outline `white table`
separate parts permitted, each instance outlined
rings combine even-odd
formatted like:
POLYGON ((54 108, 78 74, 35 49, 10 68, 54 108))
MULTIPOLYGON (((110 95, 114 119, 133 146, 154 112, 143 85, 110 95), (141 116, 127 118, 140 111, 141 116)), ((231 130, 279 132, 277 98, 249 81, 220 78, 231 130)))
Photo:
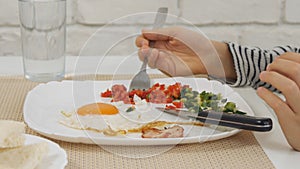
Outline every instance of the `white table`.
MULTIPOLYGON (((272 118, 274 124, 273 129, 271 132, 264 133, 254 132, 256 138, 269 158, 277 169, 288 169, 299 168, 300 152, 297 152, 291 149, 286 140, 278 123, 275 115, 273 111, 256 95, 255 91, 251 88, 234 88, 246 101, 253 110, 256 116, 263 116, 272 118)), ((67 57, 66 62, 66 74, 76 74, 76 72, 84 74, 92 74, 96 72, 99 74, 112 74, 116 73, 121 74, 133 74, 137 72, 141 64, 137 59, 131 58, 126 58, 118 56, 113 56, 104 58, 98 57, 67 57)), ((15 56, 13 57, 0 57, 0 75, 22 75, 23 71, 22 58, 19 56, 15 56)), ((149 70, 149 73, 160 73, 159 71, 155 70, 149 70)))

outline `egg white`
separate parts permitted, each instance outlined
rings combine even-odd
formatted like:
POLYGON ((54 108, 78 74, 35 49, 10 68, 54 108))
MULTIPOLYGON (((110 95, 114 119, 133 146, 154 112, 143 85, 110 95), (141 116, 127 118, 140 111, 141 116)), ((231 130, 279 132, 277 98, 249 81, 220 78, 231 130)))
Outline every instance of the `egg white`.
POLYGON ((75 112, 73 113, 72 113, 67 116, 64 115, 63 119, 59 122, 66 126, 77 129, 81 129, 83 130, 88 129, 105 130, 109 128, 116 131, 121 130, 126 130, 139 128, 148 123, 152 121, 153 121, 153 117, 149 116, 143 116, 139 113, 133 112, 125 114, 126 112, 110 115, 86 115, 82 116, 75 113, 75 112))
POLYGON ((105 130, 109 128, 115 131, 124 130, 137 129, 151 122, 157 121, 180 122, 186 122, 191 120, 186 119, 182 119, 182 118, 167 114, 157 110, 156 107, 159 105, 154 105, 146 102, 146 100, 142 99, 135 95, 134 97, 135 105, 135 110, 130 112, 126 112, 126 111, 130 105, 126 104, 122 102, 113 102, 112 104, 118 108, 119 112, 118 114, 106 115, 93 114, 87 115, 82 116, 77 114, 75 111, 71 113, 67 114, 63 114, 63 120, 60 122, 66 126, 73 128, 85 130, 86 129, 95 129, 101 131, 105 130))

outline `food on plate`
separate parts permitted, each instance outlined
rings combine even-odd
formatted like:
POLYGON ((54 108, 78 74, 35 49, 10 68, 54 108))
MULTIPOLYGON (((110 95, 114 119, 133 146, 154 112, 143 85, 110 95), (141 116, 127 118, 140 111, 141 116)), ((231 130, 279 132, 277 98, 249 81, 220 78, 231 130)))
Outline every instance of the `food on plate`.
POLYGON ((10 120, 0 120, 0 148, 9 148, 21 146, 24 144, 25 138, 23 134, 24 134, 25 130, 25 125, 23 122, 19 122, 10 120))
MULTIPOLYGON (((100 103, 94 103, 81 106, 76 111, 68 113, 61 111, 64 117, 61 123, 67 126, 77 129, 83 129, 87 130, 92 129, 96 131, 102 132, 108 130, 115 130, 113 131, 126 130, 132 128, 141 127, 141 121, 138 116, 134 115, 126 118, 124 115, 120 113, 116 106, 108 103, 104 103, 98 102, 100 103)), ((129 115, 131 114, 126 113, 129 115)))
POLYGON ((42 143, 37 143, 19 147, 15 148, 9 148, 3 149, 0 153, 0 168, 3 169, 33 169, 37 167, 42 161, 48 151, 48 143, 44 142, 40 142, 42 143))
POLYGON ((231 113, 231 112, 235 114, 247 114, 245 112, 238 110, 236 104, 232 102, 227 102, 223 109, 223 112, 227 112, 231 113))
POLYGON ((114 102, 123 101, 125 103, 131 103, 132 100, 129 97, 129 93, 127 93, 127 90, 125 86, 123 85, 114 85, 111 90, 112 96, 114 102))
POLYGON ((127 112, 131 112, 135 110, 136 109, 135 106, 131 106, 127 108, 126 111, 127 112))
POLYGON ((111 97, 113 102, 123 101, 123 102, 127 104, 130 103, 134 104, 135 103, 133 99, 135 95, 136 95, 142 99, 144 99, 148 102, 155 103, 172 103, 173 100, 180 99, 180 90, 185 87, 189 87, 187 86, 183 86, 179 83, 176 83, 172 85, 167 86, 167 87, 163 84, 156 83, 150 88, 146 90, 136 89, 129 92, 127 92, 127 88, 123 85, 119 84, 113 85, 111 89, 112 90, 108 89, 100 94, 101 97, 111 97))
POLYGON ((163 129, 155 128, 147 128, 142 130, 142 138, 174 138, 183 137, 183 133, 184 131, 183 127, 182 127, 178 125, 175 125, 171 127, 164 127, 163 129))
POLYGON ((181 91, 181 100, 183 103, 185 108, 192 112, 197 112, 205 110, 212 110, 220 112, 224 112, 238 114, 247 114, 237 109, 236 104, 232 102, 228 102, 227 99, 222 97, 221 94, 215 94, 211 92, 203 91, 200 94, 198 91, 194 91, 190 88, 183 88, 181 91))
MULTIPOLYGON (((142 133, 142 131, 153 130, 158 129, 162 132, 165 132, 164 136, 167 137, 176 137, 174 136, 183 137, 182 130, 174 131, 170 134, 165 134, 171 131, 170 127, 175 124, 180 125, 196 125, 200 126, 204 124, 200 122, 192 122, 186 119, 170 121, 158 121, 157 116, 153 116, 153 112, 140 113, 135 109, 130 112, 123 111, 115 113, 106 113, 108 114, 95 113, 95 111, 98 110, 98 107, 92 106, 95 110, 91 109, 80 114, 78 113, 83 107, 87 107, 85 105, 72 112, 69 113, 62 111, 63 119, 59 122, 66 126, 74 129, 83 130, 88 130, 101 133, 107 136, 114 136, 125 135, 129 133, 142 133)), ((102 105, 104 103, 94 103, 102 105)), ((160 112, 156 112, 158 116, 159 116, 160 112)))
POLYGON ((101 97, 112 97, 112 91, 108 89, 107 90, 101 93, 101 97))
POLYGON ((197 112, 205 110, 213 110, 221 112, 233 113, 240 114, 247 114, 242 111, 238 110, 236 104, 232 102, 228 102, 226 98, 223 98, 221 94, 215 94, 212 92, 205 91, 199 92, 194 90, 187 85, 183 85, 180 83, 176 83, 172 85, 167 86, 164 84, 157 83, 153 85, 153 86, 146 90, 141 90, 139 89, 128 92, 125 86, 119 84, 113 85, 111 90, 108 89, 100 94, 102 98, 103 97, 111 97, 113 102, 123 101, 124 103, 129 104, 127 103, 136 104, 133 96, 137 96, 147 101, 148 102, 160 104, 167 104, 165 108, 168 109, 176 109, 185 108, 192 112, 197 112))
POLYGON ((85 115, 97 114, 104 115, 108 115, 117 114, 119 112, 117 108, 114 106, 110 104, 104 103, 91 103, 93 104, 88 104, 81 107, 77 110, 77 114, 80 115, 84 116, 85 115))
POLYGON ((160 118, 161 112, 155 110, 155 106, 165 106, 166 109, 187 109, 191 112, 195 112, 196 113, 203 110, 211 110, 234 113, 244 113, 236 109, 236 104, 232 102, 229 102, 220 95, 222 94, 215 94, 211 92, 203 91, 202 92, 194 91, 190 86, 177 83, 167 86, 164 84, 156 83, 153 86, 146 90, 133 90, 128 92, 126 87, 121 84, 116 84, 99 95, 102 97, 107 97, 111 98, 111 103, 101 103, 101 102, 84 105, 73 112, 69 113, 62 112, 64 118, 59 122, 68 127, 81 130, 88 130, 102 133, 107 136, 114 136, 125 135, 129 133, 141 133, 141 138, 164 138, 183 137, 184 133, 184 129, 183 126, 194 125, 203 126, 203 123, 192 121, 178 117, 173 118, 169 116, 165 119, 160 118))

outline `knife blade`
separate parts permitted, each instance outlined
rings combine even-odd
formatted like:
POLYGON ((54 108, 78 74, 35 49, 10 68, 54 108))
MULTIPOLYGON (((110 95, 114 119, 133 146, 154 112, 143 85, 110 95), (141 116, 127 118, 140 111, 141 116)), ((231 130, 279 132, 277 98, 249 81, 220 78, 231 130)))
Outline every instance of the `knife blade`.
POLYGON ((223 126, 240 129, 253 131, 266 132, 271 130, 273 125, 272 124, 272 119, 265 117, 258 117, 245 115, 228 113, 222 112, 218 112, 210 110, 208 111, 201 111, 197 113, 193 113, 189 111, 185 110, 177 110, 161 108, 156 108, 160 111, 177 116, 188 119, 192 119, 208 124, 218 125, 223 126))

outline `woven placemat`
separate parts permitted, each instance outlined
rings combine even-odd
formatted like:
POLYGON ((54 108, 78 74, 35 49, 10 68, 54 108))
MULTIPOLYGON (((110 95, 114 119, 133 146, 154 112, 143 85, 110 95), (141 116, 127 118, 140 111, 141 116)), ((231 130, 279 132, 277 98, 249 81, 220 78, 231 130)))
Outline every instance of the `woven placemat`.
MULTIPOLYGON (((161 146, 135 147, 121 146, 114 146, 100 147, 96 145, 77 144, 53 140, 66 150, 68 157, 68 164, 66 168, 73 169, 124 168, 132 169, 137 168, 201 168, 205 169, 212 168, 220 169, 224 168, 261 168, 268 169, 274 167, 251 132, 243 131, 231 137, 215 141, 198 144, 193 144, 177 145, 168 149, 170 150, 155 155, 151 152, 158 152, 165 148, 161 146), (139 153, 149 154, 149 157, 141 158, 129 158, 123 155, 127 152, 131 155, 139 153), (120 152, 121 156, 111 152, 120 152)), ((34 88, 38 83, 32 82, 24 79, 20 76, 11 76, 3 77, 0 77, 0 119, 8 119, 12 120, 23 121, 22 110, 23 105, 27 92, 34 88)), ((92 75, 90 76, 84 76, 75 78, 84 80, 88 79, 105 80, 113 79, 111 75, 102 75, 96 76, 92 75)), ((27 127, 26 133, 41 136, 27 127)), ((115 78, 127 78, 132 76, 115 76, 115 78)), ((150 77, 165 77, 162 75, 153 75, 150 77)))

